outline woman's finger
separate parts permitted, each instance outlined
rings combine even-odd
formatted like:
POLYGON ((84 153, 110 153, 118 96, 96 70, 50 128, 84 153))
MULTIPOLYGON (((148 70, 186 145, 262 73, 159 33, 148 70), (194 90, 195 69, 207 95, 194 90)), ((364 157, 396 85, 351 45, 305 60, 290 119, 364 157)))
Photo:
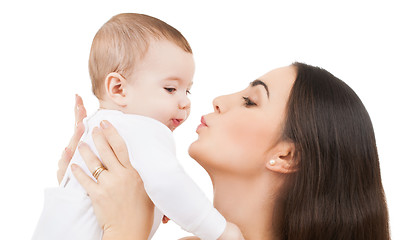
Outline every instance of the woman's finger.
POLYGON ((84 106, 82 98, 77 94, 74 96, 76 97, 75 110, 75 121, 76 123, 80 122, 87 116, 85 107, 84 106))
POLYGON ((75 124, 74 133, 70 140, 68 145, 63 152, 61 157, 58 163, 57 178, 59 183, 59 185, 62 180, 68 166, 80 139, 84 132, 85 128, 83 122, 83 120, 86 116, 86 111, 83 104, 83 101, 80 96, 76 94, 76 98, 74 111, 75 115, 75 124))
POLYGON ((85 128, 83 122, 78 122, 80 123, 75 123, 77 124, 74 130, 74 133, 67 147, 68 148, 72 151, 74 152, 82 135, 83 135, 85 128))
POLYGON ((75 108, 74 113, 75 111, 75 127, 74 134, 68 146, 68 148, 70 148, 73 152, 76 148, 78 143, 85 129, 83 122, 83 119, 87 116, 85 107, 84 106, 82 98, 78 95, 76 94, 75 108))
POLYGON ((65 148, 65 149, 62 154, 61 158, 58 162, 58 166, 57 175, 58 183, 60 184, 62 180, 67 168, 69 164, 71 159, 72 159, 73 153, 69 148, 65 148))
POLYGON ((78 95, 76 93, 75 109, 74 107, 75 117, 75 123, 74 134, 71 139, 69 143, 67 148, 68 148, 73 152, 74 152, 80 139, 84 132, 85 128, 83 123, 83 119, 87 116, 85 107, 84 107, 82 98, 78 95))
POLYGON ((131 163, 129 159, 128 152, 125 141, 123 139, 111 123, 105 120, 103 120, 100 125, 101 125, 102 131, 106 139, 110 145, 113 150, 119 161, 124 167, 129 168, 127 167, 132 167, 131 163))
POLYGON ((92 178, 87 175, 78 165, 74 164, 72 164, 71 167, 72 172, 75 177, 88 194, 90 196, 92 196, 94 191, 96 191, 97 185, 98 184, 94 182, 92 178))
POLYGON ((101 159, 102 159, 104 166, 106 166, 108 170, 114 171, 117 166, 122 167, 117 158, 117 157, 111 148, 103 133, 101 132, 100 128, 96 127, 92 130, 92 135, 94 143, 99 154, 101 159))
MULTIPOLYGON (((103 165, 98 158, 93 152, 87 144, 83 142, 82 141, 79 145, 78 149, 87 166, 91 173, 94 173, 99 167, 103 167, 103 165)), ((108 171, 104 170, 98 177, 97 181, 101 181, 106 173, 108 171)))

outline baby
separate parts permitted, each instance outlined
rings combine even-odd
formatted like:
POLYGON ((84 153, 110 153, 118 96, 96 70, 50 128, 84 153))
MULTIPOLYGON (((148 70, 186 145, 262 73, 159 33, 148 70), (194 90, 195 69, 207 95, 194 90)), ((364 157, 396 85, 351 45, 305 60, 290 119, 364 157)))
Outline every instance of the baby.
MULTIPOLYGON (((91 135, 92 129, 100 124, 102 120, 109 120, 125 140, 132 165, 137 169, 144 183, 145 189, 155 206, 154 223, 149 238, 150 239, 158 227, 164 214, 184 229, 203 239, 230 239, 229 235, 234 234, 235 230, 229 227, 225 219, 212 205, 205 195, 185 172, 176 159, 172 132, 186 120, 190 112, 190 101, 188 97, 192 82, 195 67, 191 47, 179 31, 159 19, 140 14, 129 13, 116 15, 103 25, 94 38, 90 53, 89 68, 93 92, 100 102, 100 109, 93 115, 84 120, 86 130, 81 140, 85 142, 97 153, 91 135)), ((97 221, 87 194, 74 177, 69 167, 59 187, 45 190, 45 205, 33 239, 83 239, 87 240, 102 239, 102 230, 97 221)), ((70 164, 75 163, 86 169, 87 168, 79 153, 76 151, 70 164)), ((101 169, 92 169, 86 173, 97 178, 101 169)))

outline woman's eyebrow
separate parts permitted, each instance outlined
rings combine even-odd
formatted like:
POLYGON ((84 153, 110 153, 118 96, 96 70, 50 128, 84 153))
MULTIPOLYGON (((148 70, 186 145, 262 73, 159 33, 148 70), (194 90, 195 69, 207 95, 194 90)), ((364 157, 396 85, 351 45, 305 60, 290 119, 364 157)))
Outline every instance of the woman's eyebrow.
POLYGON ((269 93, 268 86, 262 81, 258 79, 257 79, 250 83, 251 87, 253 87, 258 85, 262 85, 265 89, 267 93, 267 97, 269 98, 269 93))

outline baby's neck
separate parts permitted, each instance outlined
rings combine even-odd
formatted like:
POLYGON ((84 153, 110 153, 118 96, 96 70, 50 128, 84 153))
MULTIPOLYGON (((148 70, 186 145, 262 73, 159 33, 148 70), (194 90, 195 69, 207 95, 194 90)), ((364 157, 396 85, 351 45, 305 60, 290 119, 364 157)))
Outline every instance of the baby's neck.
POLYGON ((123 107, 121 107, 113 102, 112 101, 104 100, 99 100, 99 109, 117 110, 124 112, 125 112, 123 107))

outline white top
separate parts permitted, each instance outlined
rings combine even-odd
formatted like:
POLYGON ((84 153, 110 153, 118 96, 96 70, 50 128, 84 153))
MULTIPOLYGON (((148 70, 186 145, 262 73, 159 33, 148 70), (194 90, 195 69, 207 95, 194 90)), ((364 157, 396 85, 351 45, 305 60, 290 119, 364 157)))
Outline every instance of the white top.
MULTIPOLYGON (((92 116, 84 120, 85 130, 81 140, 87 143, 98 156, 91 134, 93 128, 99 125, 102 120, 107 120, 114 126, 125 141, 127 146, 131 163, 139 173, 144 183, 145 189, 150 198, 156 206, 154 222, 149 239, 153 236, 162 219, 163 214, 167 216, 186 231, 190 232, 204 240, 215 240, 225 231, 226 220, 214 207, 201 190, 185 172, 175 157, 175 146, 172 133, 165 125, 151 118, 132 114, 125 114, 119 111, 111 110, 99 110, 92 116)), ((70 165, 59 187, 45 190, 45 201, 43 211, 33 238, 42 240, 55 239, 70 239, 97 240, 102 239, 102 230, 98 224, 92 208, 90 200, 85 191, 72 174, 70 165)), ((74 155, 70 164, 75 163, 81 166, 90 177, 92 175, 77 150, 74 155)))

